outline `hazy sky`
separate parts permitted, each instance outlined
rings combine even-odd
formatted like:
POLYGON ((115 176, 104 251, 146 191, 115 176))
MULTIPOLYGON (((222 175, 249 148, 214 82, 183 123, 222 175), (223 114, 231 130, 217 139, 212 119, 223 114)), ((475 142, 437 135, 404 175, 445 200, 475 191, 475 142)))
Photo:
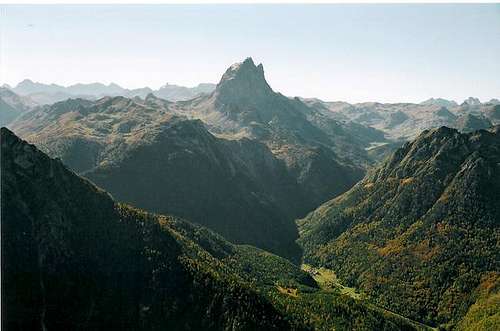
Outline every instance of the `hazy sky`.
POLYGON ((13 85, 26 78, 41 82, 67 85, 79 82, 114 82, 129 88, 148 86, 155 88, 167 83, 193 86, 201 82, 217 82, 228 66, 249 56, 257 63, 263 63, 267 79, 274 90, 290 96, 318 97, 325 100, 366 101, 421 101, 430 97, 443 97, 460 101, 469 96, 477 96, 483 101, 500 97, 500 5, 452 5, 448 4, 414 5, 334 5, 188 5, 114 6, 0 6, 0 82, 13 85))

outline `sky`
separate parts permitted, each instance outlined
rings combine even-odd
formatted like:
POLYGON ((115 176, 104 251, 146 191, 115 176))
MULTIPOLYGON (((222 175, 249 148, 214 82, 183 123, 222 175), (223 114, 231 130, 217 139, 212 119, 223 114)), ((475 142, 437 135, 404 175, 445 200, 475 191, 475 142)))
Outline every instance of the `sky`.
POLYGON ((157 88, 166 83, 191 86, 204 82, 218 82, 227 67, 250 56, 258 63, 263 64, 267 80, 273 89, 289 96, 316 97, 328 101, 341 100, 351 102, 377 101, 382 102, 419 102, 434 96, 461 101, 470 96, 478 97, 483 101, 500 97, 500 4, 405 4, 256 5, 206 5, 128 5, 124 6, 74 5, 32 5, 16 6, 0 5, 0 84, 14 85, 26 78, 40 82, 67 85, 92 82, 115 83, 128 88, 148 87, 157 88))

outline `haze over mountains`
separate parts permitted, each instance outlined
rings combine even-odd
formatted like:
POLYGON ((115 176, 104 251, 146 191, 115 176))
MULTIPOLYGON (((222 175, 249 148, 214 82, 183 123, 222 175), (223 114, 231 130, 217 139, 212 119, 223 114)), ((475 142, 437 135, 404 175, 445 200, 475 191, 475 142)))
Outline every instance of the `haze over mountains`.
POLYGON ((27 78, 13 87, 5 85, 3 87, 11 90, 19 95, 29 98, 34 102, 41 105, 53 103, 76 97, 90 99, 97 99, 106 96, 116 96, 139 97, 143 98, 151 93, 161 98, 173 101, 185 100, 190 99, 200 94, 212 92, 216 84, 202 83, 192 88, 170 84, 166 84, 155 90, 148 87, 133 89, 124 88, 115 83, 111 83, 107 85, 100 83, 92 83, 84 84, 80 83, 68 86, 67 87, 55 84, 46 84, 32 81, 27 78))
POLYGON ((351 104, 340 102, 324 102, 316 100, 309 100, 308 103, 312 103, 319 107, 323 107, 332 111, 339 121, 351 121, 383 131, 388 139, 405 141, 414 138, 423 130, 445 126, 467 130, 473 130, 483 128, 487 128, 500 123, 500 102, 495 99, 482 103, 474 98, 469 98, 460 105, 443 99, 430 99, 419 104, 403 103, 393 104, 371 103, 351 104), (471 115, 476 121, 484 122, 477 128, 472 122, 470 127, 464 126, 467 117, 471 119, 471 115))
MULTIPOLYGON (((352 104, 340 101, 331 102, 308 98, 301 99, 301 101, 318 110, 327 111, 328 115, 339 121, 346 122, 350 125, 360 124, 383 131, 388 139, 405 141, 414 138, 423 130, 444 125, 461 129, 464 122, 470 122, 468 114, 474 116, 473 121, 484 123, 479 126, 499 124, 500 120, 500 102, 497 98, 483 103, 477 98, 469 97, 460 104, 456 102, 440 98, 432 98, 424 101, 419 104, 407 103, 386 103, 368 102, 352 104)), ((66 87, 55 84, 47 84, 39 83, 26 79, 14 87, 3 85, 0 89, 2 101, 0 105, 0 121, 3 126, 11 122, 22 112, 40 105, 46 105, 72 98, 78 98, 94 100, 107 96, 122 96, 130 98, 139 97, 144 99, 150 94, 169 101, 185 101, 204 95, 210 95, 216 88, 215 84, 204 83, 192 88, 175 85, 167 84, 157 90, 153 90, 147 87, 134 89, 123 88, 113 83, 106 85, 100 83, 76 84, 66 87), (7 94, 14 94, 17 101, 12 102, 12 97, 7 94)), ((207 118, 205 114, 199 113, 195 116, 202 117, 207 124, 221 119, 212 114, 212 118, 207 118)), ((245 94, 251 85, 241 87, 245 94)), ((472 130, 479 128, 474 126, 466 129, 472 130)), ((263 89, 259 90, 251 93, 261 93, 263 89)), ((260 67, 264 81, 263 68, 260 67)), ((226 132, 229 124, 226 120, 226 132)), ((259 86, 266 86, 265 82, 259 86)), ((202 103, 201 108, 207 106, 202 103)), ((256 96, 247 96, 251 99, 256 96)))
POLYGON ((429 99, 419 104, 347 103, 285 96, 273 90, 266 80, 263 66, 248 58, 227 68, 217 85, 202 85, 192 89, 168 86, 156 91, 123 89, 117 85, 79 84, 70 87, 24 82, 13 89, 0 88, 0 120, 12 130, 2 129, 2 198, 2 213, 9 216, 2 227, 3 266, 12 271, 2 284, 12 289, 2 299, 10 303, 10 328, 57 328, 57 322, 69 329, 82 324, 97 329, 124 327, 135 329, 279 330, 330 329, 408 330, 438 327, 448 330, 494 330, 500 321, 499 289, 500 205, 500 101, 469 98, 462 103, 441 99, 429 99), (70 305, 74 297, 82 298, 82 307, 70 305), (41 102, 57 95, 63 99, 57 102, 41 102))

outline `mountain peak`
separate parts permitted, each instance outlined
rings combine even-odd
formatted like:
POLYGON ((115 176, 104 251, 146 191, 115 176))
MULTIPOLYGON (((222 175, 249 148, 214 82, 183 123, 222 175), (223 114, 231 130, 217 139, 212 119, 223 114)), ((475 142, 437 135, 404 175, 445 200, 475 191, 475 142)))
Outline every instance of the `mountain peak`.
POLYGON ((460 131, 465 132, 470 132, 479 130, 483 129, 484 130, 492 127, 493 125, 491 121, 487 118, 483 116, 477 116, 469 113, 464 115, 457 118, 455 125, 460 131))
POLYGON ((235 63, 228 68, 217 85, 216 91, 218 95, 231 100, 235 98, 241 99, 243 97, 258 98, 272 93, 272 90, 265 79, 263 65, 261 64, 256 66, 251 57, 247 57, 243 62, 235 63))
POLYGON ((429 99, 424 101, 419 104, 426 105, 433 105, 445 107, 449 108, 457 106, 457 103, 454 101, 441 98, 431 98, 429 99))
POLYGON ((22 86, 25 85, 31 85, 35 84, 32 80, 28 79, 25 79, 23 80, 16 85, 16 87, 22 86))
POLYGON ((9 141, 15 139, 19 139, 12 131, 5 127, 1 127, 0 130, 0 136, 2 141, 9 141))
POLYGON ((256 65, 251 57, 247 57, 244 61, 232 64, 226 71, 222 77, 221 81, 218 83, 220 84, 228 80, 231 80, 237 78, 242 75, 251 75, 255 77, 265 81, 263 68, 262 64, 256 65))
POLYGON ((155 100, 159 98, 157 97, 151 92, 147 94, 145 98, 145 100, 155 100))
POLYGON ((470 97, 465 100, 464 101, 462 105, 480 105, 481 103, 479 99, 475 97, 470 97))

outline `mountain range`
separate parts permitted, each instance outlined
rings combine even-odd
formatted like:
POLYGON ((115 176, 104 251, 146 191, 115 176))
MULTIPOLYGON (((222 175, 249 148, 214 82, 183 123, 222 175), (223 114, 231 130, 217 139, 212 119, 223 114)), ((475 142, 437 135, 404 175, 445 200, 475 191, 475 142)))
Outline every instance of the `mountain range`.
POLYGON ((23 138, 34 143, 50 156, 59 158, 71 168, 107 190, 118 199, 153 212, 173 214, 210 227, 236 243, 249 243, 293 259, 298 259, 300 251, 295 243, 297 232, 293 219, 303 216, 319 204, 345 191, 362 177, 367 166, 372 163, 364 147, 369 145, 372 139, 385 141, 382 133, 361 125, 353 126, 340 123, 330 117, 329 113, 309 107, 297 99, 291 99, 273 91, 265 81, 262 66, 255 66, 250 58, 242 63, 234 65, 224 74, 213 93, 190 100, 172 103, 149 94, 146 98, 106 97, 96 100, 72 99, 37 108, 21 116, 9 126, 23 138))
POLYGON ((12 122, 23 113, 29 111, 37 105, 28 98, 19 96, 11 90, 6 88, 0 87, 0 125, 5 126, 12 122))
POLYGON ((1 128, 2 208, 2 327, 9 330, 20 329, 64 330, 81 328, 95 330, 124 329, 163 330, 322 330, 358 328, 388 330, 421 330, 425 327, 362 302, 343 297, 339 293, 322 290, 310 275, 284 259, 253 247, 234 245, 209 230, 174 217, 151 214, 114 201, 108 194, 66 168, 59 160, 51 159, 31 145, 19 139, 9 130, 1 128))
POLYGON ((168 85, 154 92, 149 89, 127 90, 113 84, 78 84, 68 87, 25 82, 13 88, 0 87, 0 123, 9 127, 1 129, 2 279, 2 326, 8 329, 275 330, 495 330, 500 322, 499 286, 500 264, 500 102, 494 99, 485 103, 471 97, 460 104, 446 99, 430 99, 420 103, 344 103, 286 96, 272 89, 266 79, 263 66, 248 58, 227 68, 217 85, 203 84, 193 89, 168 85))
MULTIPOLYGON (((387 138, 398 140, 407 140, 415 138, 422 130, 443 126, 459 128, 458 119, 464 115, 470 114, 478 117, 482 120, 491 121, 493 125, 500 123, 500 102, 497 98, 483 103, 477 98, 469 97, 460 104, 454 101, 441 98, 431 98, 418 104, 412 103, 386 103, 368 102, 351 104, 339 101, 331 102, 314 99, 301 98, 300 100, 308 105, 320 110, 330 110, 333 114, 328 115, 334 119, 352 124, 360 124, 383 131, 387 138)), ((139 97, 143 99, 152 94, 159 98, 174 102, 191 100, 199 96, 212 94, 217 84, 203 83, 191 88, 172 84, 166 84, 155 91, 148 87, 132 89, 124 88, 114 83, 106 85, 101 83, 76 84, 65 87, 60 85, 40 83, 25 79, 14 87, 4 84, 0 89, 2 93, 0 97, 4 100, 6 91, 14 92, 18 98, 23 98, 23 108, 51 104, 71 98, 78 98, 94 100, 107 96, 122 96, 130 98, 139 97)), ((0 108, 0 121, 4 116, 7 120, 2 120, 2 126, 13 120, 12 116, 1 114, 10 111, 2 104, 0 108)), ((242 63, 244 67, 250 68, 253 61, 249 58, 242 63)), ((228 79, 234 68, 239 68, 241 64, 234 64, 226 74, 228 79)), ((238 95, 246 94, 245 85, 238 95)), ((262 64, 259 69, 262 73, 260 79, 264 80, 262 64)), ((267 83, 259 83, 258 86, 268 86, 267 83)), ((254 84, 259 80, 256 74, 254 84)))
POLYGON ((92 83, 84 84, 80 83, 68 86, 67 87, 55 84, 46 84, 32 81, 26 78, 14 87, 6 85, 1 87, 10 90, 21 96, 28 98, 38 105, 50 104, 72 98, 97 99, 106 96, 124 96, 133 98, 137 96, 143 98, 151 93, 159 97, 172 101, 187 100, 199 95, 212 92, 215 88, 215 84, 203 83, 191 88, 172 84, 166 84, 155 90, 148 87, 133 89, 124 88, 114 83, 106 85, 101 83, 92 83))
POLYGON ((247 139, 232 141, 218 138, 209 133, 200 120, 191 120, 121 97, 102 99, 97 102, 76 100, 54 104, 46 109, 31 113, 21 118, 15 130, 35 143, 50 155, 59 158, 70 167, 108 190, 117 198, 154 212, 171 213, 211 227, 234 241, 250 243, 282 253, 291 252, 297 235, 292 219, 299 211, 302 203, 299 199, 301 193, 295 180, 286 170, 285 165, 274 157, 264 145, 247 139), (285 207, 291 203, 296 209, 285 207))
POLYGON ((419 104, 405 103, 379 103, 375 102, 352 104, 341 102, 323 102, 316 99, 306 99, 308 103, 316 107, 322 107, 330 110, 334 113, 336 120, 357 123, 383 131, 388 139, 398 141, 407 141, 415 138, 424 130, 446 126, 470 131, 478 128, 473 126, 464 128, 462 124, 472 117, 482 122, 481 128, 490 127, 500 123, 500 101, 493 99, 483 104, 477 98, 469 98, 460 105, 455 102, 442 99, 430 99, 419 104))

